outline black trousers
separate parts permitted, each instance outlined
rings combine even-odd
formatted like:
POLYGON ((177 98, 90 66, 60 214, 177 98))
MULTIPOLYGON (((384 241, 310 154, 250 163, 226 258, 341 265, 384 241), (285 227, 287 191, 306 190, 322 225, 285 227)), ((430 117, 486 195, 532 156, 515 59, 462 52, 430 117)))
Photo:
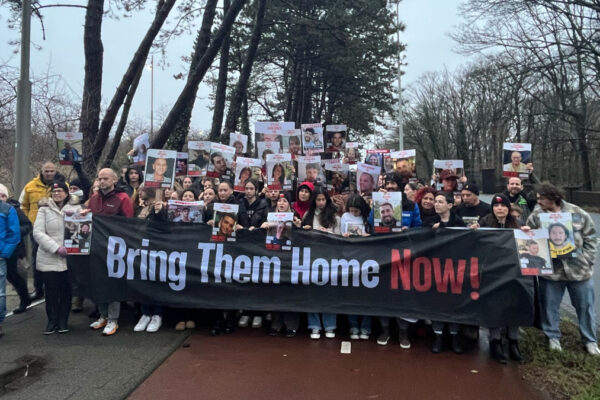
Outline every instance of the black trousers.
POLYGON ((41 272, 37 270, 36 265, 36 259, 37 253, 39 246, 37 242, 32 238, 32 260, 33 280, 34 288, 37 294, 44 294, 44 281, 41 272))
POLYGON ((29 294, 26 280, 19 274, 18 269, 18 257, 15 253, 11 258, 7 260, 7 281, 13 285, 20 299, 21 306, 29 302, 29 294))
POLYGON ((70 280, 68 270, 61 272, 40 272, 46 289, 46 296, 45 303, 48 322, 54 324, 58 327, 62 328, 66 328, 68 324, 68 319, 71 308, 71 303, 72 297, 70 280))

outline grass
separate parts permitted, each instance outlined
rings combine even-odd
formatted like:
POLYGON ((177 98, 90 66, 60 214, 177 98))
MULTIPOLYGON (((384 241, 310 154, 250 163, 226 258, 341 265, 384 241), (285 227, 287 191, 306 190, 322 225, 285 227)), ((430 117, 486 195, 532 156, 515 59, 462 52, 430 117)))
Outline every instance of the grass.
POLYGON ((577 325, 568 320, 562 320, 561 325, 562 339, 561 337, 562 352, 549 351, 548 346, 548 340, 542 332, 534 328, 525 328, 525 333, 522 337, 521 344, 522 351, 529 356, 531 360, 528 364, 521 366, 524 378, 543 392, 549 394, 551 398, 562 400, 600 400, 600 357, 589 356, 581 342, 577 325))

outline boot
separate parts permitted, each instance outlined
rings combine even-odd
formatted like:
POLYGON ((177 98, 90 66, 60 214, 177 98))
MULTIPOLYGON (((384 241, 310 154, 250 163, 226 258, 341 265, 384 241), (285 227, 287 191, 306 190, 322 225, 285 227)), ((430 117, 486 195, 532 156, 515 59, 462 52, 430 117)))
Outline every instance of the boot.
POLYGON ((458 334, 451 334, 451 343, 452 349, 455 354, 462 354, 464 353, 464 349, 462 345, 458 334))
POLYGON ((523 358, 519 348, 519 344, 518 340, 509 340, 509 351, 510 359, 519 363, 523 363, 523 358))
POLYGON ((492 339, 489 345, 491 358, 498 362, 502 364, 506 364, 507 362, 506 357, 503 350, 502 341, 499 339, 492 339))
POLYGON ((436 354, 441 352, 443 347, 443 335, 441 334, 437 334, 436 332, 434 341, 431 347, 431 351, 436 354))
POLYGON ((24 312, 27 311, 27 307, 31 304, 31 300, 28 295, 26 298, 22 298, 20 303, 19 307, 14 310, 13 309, 13 314, 19 314, 24 312))

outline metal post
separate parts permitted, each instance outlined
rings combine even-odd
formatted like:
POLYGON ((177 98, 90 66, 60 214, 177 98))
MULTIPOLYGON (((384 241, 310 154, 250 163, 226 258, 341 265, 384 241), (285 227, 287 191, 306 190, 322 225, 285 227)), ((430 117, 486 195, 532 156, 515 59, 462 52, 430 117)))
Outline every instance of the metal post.
POLYGON ((401 58, 400 35, 400 29, 399 6, 400 2, 397 2, 397 34, 399 50, 398 57, 398 113, 399 141, 399 149, 400 151, 404 150, 404 142, 403 121, 402 98, 401 73, 401 58))
POLYGON ((153 133, 153 112, 154 86, 154 71, 153 56, 152 54, 151 61, 151 116, 151 120, 150 135, 154 134, 153 133))
POLYGON ((31 12, 31 5, 30 0, 23 0, 22 5, 21 49, 20 74, 17 90, 17 110, 15 144, 14 176, 13 183, 15 193, 15 197, 17 197, 30 178, 31 119, 31 83, 29 79, 31 12))

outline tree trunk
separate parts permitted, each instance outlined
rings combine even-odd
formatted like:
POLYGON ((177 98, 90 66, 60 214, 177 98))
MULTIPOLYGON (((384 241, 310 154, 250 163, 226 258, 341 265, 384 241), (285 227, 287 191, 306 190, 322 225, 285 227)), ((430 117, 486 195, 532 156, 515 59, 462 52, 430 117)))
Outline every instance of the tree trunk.
POLYGON ((195 89, 199 84, 212 64, 226 36, 230 31, 237 16, 246 2, 246 0, 235 0, 230 8, 224 17, 223 21, 212 42, 198 64, 198 66, 186 83, 184 88, 170 111, 151 144, 151 148, 162 148, 176 125, 179 115, 185 108, 191 97, 195 97, 196 92, 195 89))
POLYGON ((96 163, 92 160, 97 159, 94 152, 98 152, 94 145, 98 132, 101 103, 102 76, 103 64, 103 47, 101 34, 104 0, 89 0, 86 12, 84 31, 84 50, 85 64, 84 85, 82 99, 82 105, 80 117, 80 130, 83 134, 84 170, 88 176, 95 176, 96 172, 96 163))
MULTIPOLYGON (((215 95, 215 103, 213 111, 213 116, 211 130, 209 140, 215 142, 219 140, 221 133, 225 107, 228 72, 230 44, 231 42, 230 34, 228 34, 225 39, 221 48, 218 79, 215 95)), ((230 6, 230 0, 224 0, 224 12, 226 12, 230 6)))
POLYGON ((106 111, 97 136, 94 141, 94 151, 91 156, 94 169, 98 162, 120 109, 126 96, 129 92, 130 87, 135 78, 139 68, 145 64, 149 52, 152 44, 168 16, 176 0, 165 0, 159 2, 154 20, 145 35, 131 61, 126 72, 123 76, 121 81, 106 111))
POLYGON ((253 29, 250 42, 239 79, 230 102, 225 125, 225 130, 224 134, 226 137, 230 133, 236 130, 245 91, 247 90, 248 82, 250 77, 253 64, 255 60, 258 46, 262 32, 267 0, 257 0, 258 6, 255 23, 253 29))
POLYGON ((104 168, 110 168, 118 149, 127 123, 128 117, 132 102, 144 69, 143 63, 139 68, 134 80, 131 85, 127 94, 117 128, 110 148, 103 165, 104 168))
MULTIPOLYGON (((193 74, 210 43, 211 32, 216 12, 217 0, 208 0, 204 10, 202 24, 197 36, 189 72, 188 77, 188 82, 193 74)), ((193 95, 188 100, 185 108, 180 115, 172 135, 169 138, 167 145, 168 148, 181 151, 186 141, 189 131, 191 117, 197 94, 200 82, 198 82, 193 91, 193 95)), ((227 11, 225 8, 224 13, 227 11)))

